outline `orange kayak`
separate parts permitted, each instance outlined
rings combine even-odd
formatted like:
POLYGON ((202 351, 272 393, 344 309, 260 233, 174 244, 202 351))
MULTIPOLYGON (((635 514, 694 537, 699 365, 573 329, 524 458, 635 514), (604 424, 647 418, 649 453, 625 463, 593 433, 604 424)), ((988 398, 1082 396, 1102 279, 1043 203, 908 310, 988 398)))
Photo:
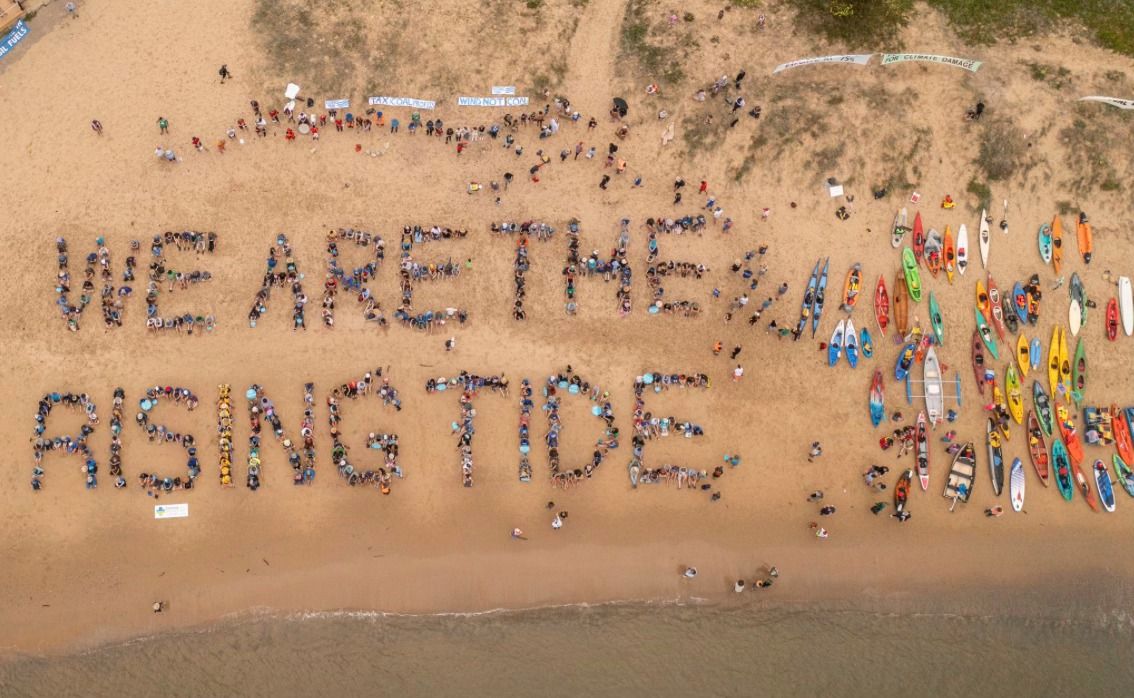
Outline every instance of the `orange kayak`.
POLYGON ((1051 229, 1052 247, 1052 263, 1055 273, 1059 275, 1061 266, 1062 254, 1062 245, 1063 233, 1061 221, 1058 216, 1053 218, 1051 229))
POLYGON ((956 264, 956 254, 954 238, 950 227, 946 225, 944 236, 944 266, 949 282, 952 283, 956 264))
POLYGON ((1079 249, 1085 264, 1090 264, 1093 254, 1093 236, 1092 229, 1085 212, 1080 212, 1077 228, 1077 234, 1079 249))

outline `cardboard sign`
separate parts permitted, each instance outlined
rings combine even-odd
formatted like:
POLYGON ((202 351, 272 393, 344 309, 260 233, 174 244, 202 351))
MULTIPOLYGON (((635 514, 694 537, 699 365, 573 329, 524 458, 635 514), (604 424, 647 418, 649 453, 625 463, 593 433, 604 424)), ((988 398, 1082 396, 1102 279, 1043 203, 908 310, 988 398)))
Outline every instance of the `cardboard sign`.
POLYGON ((187 518, 189 515, 189 507, 188 503, 155 505, 154 510, 154 519, 187 518))

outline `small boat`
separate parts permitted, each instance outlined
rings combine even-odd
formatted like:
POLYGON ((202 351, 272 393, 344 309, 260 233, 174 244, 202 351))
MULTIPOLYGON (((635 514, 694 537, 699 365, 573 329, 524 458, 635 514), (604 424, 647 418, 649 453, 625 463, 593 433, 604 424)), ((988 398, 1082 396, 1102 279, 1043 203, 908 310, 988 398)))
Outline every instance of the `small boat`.
POLYGON ((838 362, 841 356, 845 330, 845 320, 840 320, 832 334, 828 347, 828 362, 829 366, 834 367, 838 362))
POLYGON ((972 341, 972 360, 974 375, 979 391, 983 396, 985 387, 985 361, 983 343, 979 332, 974 329, 972 341))
POLYGON ((919 266, 924 257, 926 244, 926 237, 921 218, 920 211, 915 216, 912 230, 913 234, 912 243, 912 252, 919 266))
POLYGON ((1104 463, 1101 459, 1097 459, 1093 466, 1096 485, 1100 501, 1106 512, 1113 513, 1115 510, 1115 499, 1113 485, 1109 472, 1104 463))
POLYGON ((929 483, 929 429, 927 419, 924 412, 920 412, 917 419, 915 436, 916 450, 916 462, 919 481, 923 491, 927 491, 929 483))
POLYGON ((885 337, 889 319, 890 302, 888 293, 884 281, 884 277, 880 274, 876 289, 874 303, 875 315, 881 336, 885 337))
POLYGON ((1124 333, 1128 336, 1134 335, 1134 292, 1130 277, 1123 276, 1118 278, 1119 302, 1120 314, 1124 333))
POLYGON ((1033 279, 1036 279, 1037 283, 1030 284, 1025 290, 1027 294, 1027 323, 1035 327, 1038 323, 1040 304, 1040 292, 1038 288, 1038 276, 1033 275, 1033 279))
POLYGON ((943 261, 942 256, 943 243, 939 232, 935 229, 931 229, 928 234, 924 252, 926 267, 933 276, 937 277, 941 269, 943 261))
POLYGON ((1003 317, 1003 321, 1009 333, 1014 334, 1018 333, 1019 329, 1019 320, 1014 310, 1014 305, 1013 301, 1009 296, 1005 295, 1001 299, 1003 317))
POLYGON ((1122 459, 1129 463, 1134 463, 1134 440, 1130 427, 1121 410, 1113 403, 1110 408, 1111 420, 1111 428, 1117 452, 1122 459))
POLYGON ((981 219, 979 227, 979 246, 982 264, 986 270, 988 267, 988 260, 990 252, 990 241, 989 224, 990 220, 987 215, 987 211, 982 209, 981 219))
POLYGON ((954 240, 950 226, 947 225, 945 229, 943 247, 944 267, 949 283, 953 282, 956 265, 956 250, 954 240))
POLYGON ((852 312, 856 304, 861 288, 862 275, 860 263, 855 263, 848 272, 844 287, 842 303, 842 309, 849 313, 852 312))
POLYGON ((1033 338, 1029 347, 1030 353, 1030 362, 1032 370, 1038 370, 1042 363, 1042 348, 1040 340, 1037 338, 1033 338))
POLYGON ((1134 473, 1124 460, 1117 454, 1113 454, 1112 459, 1118 482, 1126 491, 1132 497, 1134 497, 1134 473))
POLYGON ((992 323, 1001 341, 1006 341, 1004 318, 1002 303, 998 288, 990 274, 987 275, 988 284, 988 297, 989 307, 992 318, 992 323))
POLYGON ((1072 373, 1066 339, 1066 331, 1060 327, 1059 342, 1059 378, 1062 389, 1063 395, 1070 395, 1073 388, 1072 379, 1072 373))
POLYGON ((1044 434, 1049 437, 1052 436, 1054 428, 1053 414, 1051 406, 1050 398, 1038 380, 1033 381, 1033 401, 1035 410, 1035 414, 1044 434))
POLYGON ((880 424, 884 416, 884 390, 882 374, 880 370, 875 370, 873 377, 869 394, 869 408, 872 425, 876 427, 880 424))
POLYGON ((1004 394, 992 376, 990 380, 993 390, 993 398, 992 400, 998 420, 998 426, 1002 435, 1005 440, 1010 440, 1010 426, 1007 406, 1004 394))
POLYGON ((1089 265, 1092 259, 1093 253, 1093 238, 1092 229, 1087 216, 1086 212, 1080 212, 1077 228, 1077 236, 1080 253, 1083 259, 1084 263, 1089 265))
POLYGON ((1049 390, 1050 394, 1054 396, 1059 396, 1060 376, 1059 343, 1060 329, 1057 325, 1053 329, 1051 342, 1049 346, 1048 357, 1048 368, 1049 390))
POLYGON ((896 214, 893 226, 891 243, 894 248, 900 247, 905 236, 910 230, 907 225, 908 217, 908 213, 906 208, 902 208, 896 214))
POLYGON ((977 307, 975 314, 977 329, 978 333, 994 360, 999 360, 998 350, 992 333, 983 315, 977 307))
POLYGON ((1058 424, 1062 438, 1073 465, 1077 465, 1083 461, 1084 455, 1082 443, 1078 435, 1075 425, 1067 408, 1057 400, 1055 406, 1056 423, 1058 424))
POLYGON ((931 328, 934 334, 935 340, 938 345, 943 345, 943 319, 941 313, 940 308, 934 293, 930 291, 928 303, 931 328))
POLYGON ((1073 377, 1072 381, 1073 389, 1072 396, 1077 405, 1081 403, 1085 391, 1087 379, 1087 362, 1085 354, 1085 344, 1083 338, 1080 337, 1076 347, 1073 364, 1073 377))
POLYGON ((895 486, 894 493, 894 498, 895 512, 892 516, 900 518, 906 509, 913 474, 911 469, 906 469, 899 478, 895 486))
POLYGON ((914 361, 917 347, 917 343, 908 343, 905 347, 900 355, 895 368, 895 376, 896 380, 901 381, 905 380, 914 361))
POLYGON ((922 290, 920 274, 917 262, 912 251, 908 247, 903 249, 902 259, 906 285, 910 297, 915 303, 920 302, 922 295, 922 290))
POLYGON ((822 271, 820 275, 815 297, 815 302, 812 320, 811 336, 814 337, 819 325, 825 300, 825 291, 827 286, 829 266, 829 257, 824 263, 822 271))
POLYGON ((847 317, 844 339, 843 337, 847 359, 852 369, 857 367, 859 355, 859 348, 857 334, 852 320, 847 317))
POLYGON ((1007 400, 1007 405, 1009 413, 1017 424, 1023 424, 1024 411, 1022 394, 1019 375, 1014 364, 1009 363, 1006 370, 1005 383, 1005 389, 1007 400))
POLYGON ((1027 294, 1021 283, 1017 282, 1013 285, 1012 298, 1012 302, 1013 310, 1021 325, 1028 323, 1028 309, 1027 294))
POLYGON ((978 279, 975 288, 976 307, 984 317, 986 322, 991 323, 990 303, 988 294, 982 280, 978 279))
POLYGON ((930 425, 935 427, 944 415, 944 402, 942 373, 939 360, 933 347, 930 347, 925 356, 923 368, 923 385, 925 396, 926 410, 930 425))
POLYGON ((1015 458, 1010 469, 1010 496, 1012 507, 1015 512, 1020 512, 1023 508, 1025 496, 1025 480, 1023 464, 1020 458, 1015 458))
POLYGON ((872 358, 873 354, 873 343, 872 338, 866 327, 863 327, 860 332, 860 346, 862 355, 866 358, 872 358))
POLYGON ((1050 461, 1045 438, 1038 419, 1033 411, 1029 410, 1027 417, 1027 428, 1029 452, 1029 456, 1037 475, 1044 486, 1048 485, 1050 461))
POLYGON ((1071 472, 1071 466, 1068 452, 1060 440, 1056 437, 1052 443, 1052 461, 1055 481, 1061 494, 1066 501, 1071 501, 1074 487, 1071 472))
POLYGON ((967 228, 965 224, 961 224, 958 231, 956 254, 956 259, 957 271, 963 276, 967 269, 969 262, 969 253, 967 228))
POLYGON ((1073 299, 1077 301, 1081 309, 1082 321, 1085 325, 1088 315, 1088 307, 1087 298, 1082 280, 1078 273, 1074 271, 1068 286, 1069 296, 1073 299))
POLYGON ((1105 330, 1108 340, 1112 342, 1116 341, 1119 327, 1119 317, 1118 300, 1113 297, 1108 300, 1106 308, 1106 321, 1105 330))
POLYGON ((1046 265, 1052 262, 1052 225, 1045 223, 1039 227, 1038 234, 1038 242, 1039 252, 1042 260, 1046 265))
POLYGON ((814 304, 817 286, 820 264, 820 260, 817 260, 809 279, 801 306, 800 318, 797 329, 796 335, 796 339, 802 335, 812 311, 814 304))
POLYGON ((1004 483, 1004 466, 1000 434, 993 419, 987 419, 986 433, 990 470, 990 474, 994 495, 999 496, 1002 491, 1004 483))
POLYGON ((1020 371, 1022 377, 1026 378, 1030 369, 1030 350, 1028 341, 1026 336, 1021 334, 1018 338, 1017 343, 1017 354, 1016 356, 1020 371))
POLYGON ((943 495, 947 498, 953 499, 953 507, 959 501, 967 503, 971 495, 976 471, 976 462, 975 449, 972 443, 968 442, 963 445, 954 458, 947 480, 943 495))
POLYGON ((1051 226, 1051 243, 1052 247, 1051 256, 1051 262, 1056 276, 1060 273, 1063 249, 1062 250, 1063 234, 1062 224, 1057 215, 1053 220, 1051 226))
POLYGON ((893 316, 894 320, 899 336, 904 337, 908 334, 909 330, 908 318, 909 304, 909 296, 905 281, 903 277, 903 273, 899 270, 895 275, 894 283, 893 316))
POLYGON ((1090 485, 1090 483, 1079 464, 1072 459, 1072 471, 1075 482, 1089 507, 1094 511, 1099 511, 1098 506, 1098 501, 1090 485))

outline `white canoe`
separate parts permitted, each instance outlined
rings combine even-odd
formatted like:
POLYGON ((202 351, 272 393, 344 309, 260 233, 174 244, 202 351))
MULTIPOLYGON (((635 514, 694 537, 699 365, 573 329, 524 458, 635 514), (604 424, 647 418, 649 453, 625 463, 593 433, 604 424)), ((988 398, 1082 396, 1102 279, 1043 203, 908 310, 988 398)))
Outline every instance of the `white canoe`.
POLYGON ((982 264, 987 270, 988 264, 990 240, 990 234, 987 214, 987 210, 982 209, 979 231, 979 246, 982 264))
POLYGON ((1134 334, 1134 294, 1130 278, 1123 276, 1118 281, 1120 314, 1124 331, 1127 336, 1134 334))
POLYGON ((925 355, 923 377, 926 408, 927 417, 931 426, 935 426, 942 417, 944 412, 944 401, 942 379, 940 364, 934 348, 931 346, 925 355))
POLYGON ((958 272, 963 275, 967 268, 969 260, 969 245, 968 234, 966 225, 962 223, 959 228, 958 232, 956 254, 956 264, 958 272))

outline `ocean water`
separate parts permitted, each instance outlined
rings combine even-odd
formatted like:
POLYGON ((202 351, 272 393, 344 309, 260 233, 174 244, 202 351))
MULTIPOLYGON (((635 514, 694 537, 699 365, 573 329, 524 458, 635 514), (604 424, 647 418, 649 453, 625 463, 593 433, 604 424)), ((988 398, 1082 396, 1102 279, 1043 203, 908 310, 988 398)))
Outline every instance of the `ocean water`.
POLYGON ((357 614, 319 614, 285 617, 251 617, 201 630, 144 639, 71 656, 23 659, 0 665, 0 696, 476 696, 984 696, 1129 696, 1134 694, 1134 637, 1130 620, 1119 612, 1075 621, 929 613, 906 614, 758 606, 696 606, 628 604, 453 616, 410 617, 357 614))

